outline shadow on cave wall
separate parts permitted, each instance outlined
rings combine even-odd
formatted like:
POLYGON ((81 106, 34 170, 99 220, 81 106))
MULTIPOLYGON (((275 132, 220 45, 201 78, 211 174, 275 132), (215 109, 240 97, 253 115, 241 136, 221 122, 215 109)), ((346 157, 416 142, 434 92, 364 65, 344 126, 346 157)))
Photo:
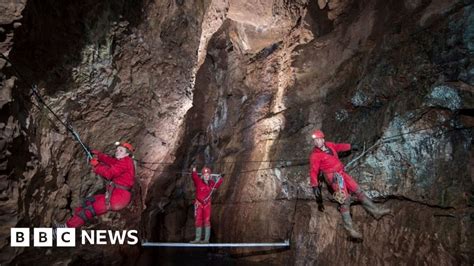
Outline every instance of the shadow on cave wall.
MULTIPOLYGON (((29 163, 39 157, 34 151, 31 144, 38 141, 35 131, 45 125, 39 124, 32 124, 31 113, 38 112, 39 107, 31 101, 30 84, 38 84, 45 96, 52 96, 58 93, 72 91, 77 87, 74 83, 72 76, 72 69, 82 63, 82 51, 86 45, 91 44, 101 45, 105 40, 105 35, 110 29, 113 22, 128 21, 131 28, 141 23, 144 15, 143 8, 147 1, 143 0, 133 1, 74 1, 32 0, 27 2, 25 8, 22 13, 21 26, 15 29, 12 47, 8 57, 20 74, 20 77, 9 64, 2 69, 1 78, 17 77, 12 92, 12 101, 2 106, 0 113, 0 124, 7 124, 8 120, 18 121, 20 133, 10 143, 0 142, 0 149, 2 153, 6 151, 9 155, 0 157, 0 163, 7 166, 1 169, 2 187, 9 186, 9 182, 22 182, 23 174, 29 170, 29 163)), ((40 168, 27 187, 26 198, 21 200, 16 211, 21 219, 16 225, 28 227, 38 224, 35 219, 27 214, 22 216, 23 206, 28 206, 28 201, 34 201, 33 192, 40 187, 54 188, 56 184, 54 180, 44 184, 44 171, 40 168)), ((28 249, 22 258, 26 258, 30 255, 36 259, 44 254, 44 250, 28 249)), ((59 131, 57 127, 62 126, 50 116, 49 119, 54 131, 59 131)), ((6 132, 10 130, 2 127, 2 131, 6 132)))
MULTIPOLYGON (((21 26, 15 30, 14 44, 8 57, 20 74, 13 90, 12 95, 13 101, 3 107, 0 119, 5 123, 12 114, 19 122, 22 127, 26 128, 30 108, 39 108, 36 102, 32 104, 30 97, 31 93, 29 85, 38 84, 40 88, 44 87, 43 96, 51 96, 56 93, 69 91, 75 88, 72 72, 73 67, 79 65, 83 59, 81 53, 85 45, 93 43, 99 45, 105 42, 105 35, 109 30, 113 22, 127 20, 131 27, 138 25, 143 18, 142 8, 146 1, 55 1, 49 0, 43 1, 34 0, 28 1, 22 15, 21 26)), ((8 166, 6 173, 15 168, 19 175, 26 167, 27 159, 36 156, 28 150, 29 142, 34 141, 34 137, 27 138, 20 135, 11 146, 13 156, 8 159, 8 166)), ((7 76, 18 76, 12 67, 8 66, 1 71, 7 76)), ((53 117, 48 117, 54 127, 61 126, 53 117)), ((33 125, 30 129, 30 136, 34 136, 34 130, 42 125, 33 125)))
POLYGON ((128 21, 131 28, 137 26, 142 20, 144 14, 143 10, 146 0, 132 1, 94 1, 90 0, 82 1, 77 1, 30 0, 27 4, 23 12, 22 26, 16 30, 15 35, 14 45, 10 54, 10 59, 27 78, 34 82, 43 82, 48 84, 46 94, 51 96, 58 91, 68 91, 72 82, 71 71, 73 67, 79 65, 83 59, 81 53, 85 45, 90 44, 104 45, 106 34, 114 22, 128 21))
MULTIPOLYGON (((451 203, 462 202, 469 193, 463 190, 462 186, 472 184, 469 176, 470 150, 469 141, 472 134, 472 109, 451 110, 441 106, 430 106, 426 104, 426 97, 432 89, 440 84, 451 84, 455 87, 470 84, 468 73, 472 60, 468 60, 469 54, 467 47, 462 48, 463 32, 467 27, 463 29, 463 9, 470 10, 460 4, 427 29, 414 28, 420 16, 419 11, 424 9, 430 2, 424 2, 407 18, 400 14, 409 14, 404 8, 402 2, 390 1, 390 4, 378 2, 376 6, 375 26, 369 39, 375 49, 368 49, 361 43, 358 51, 335 71, 336 76, 328 81, 338 85, 329 88, 327 95, 321 100, 324 105, 321 113, 323 129, 327 140, 338 142, 345 142, 372 145, 386 133, 388 126, 395 118, 410 113, 414 114, 412 121, 407 121, 407 128, 416 123, 417 119, 426 119, 430 125, 430 117, 436 121, 436 114, 447 118, 439 128, 441 132, 427 136, 426 142, 431 143, 442 142, 441 134, 452 146, 452 158, 437 161, 432 165, 428 162, 419 161, 412 167, 417 168, 426 165, 434 171, 428 173, 436 178, 436 185, 423 189, 420 184, 431 176, 417 173, 417 184, 412 184, 411 189, 417 193, 427 193, 426 201, 435 201, 445 205, 450 191, 456 191, 451 198, 451 203)), ((285 97, 289 109, 285 114, 286 125, 283 132, 283 137, 290 137, 295 134, 307 139, 300 131, 306 127, 305 123, 311 113, 309 108, 319 108, 306 99, 300 99, 295 91, 304 90, 297 85, 288 91, 285 97)), ((387 196, 377 198, 381 200, 388 200, 387 204, 400 212, 410 212, 410 202, 406 198, 399 201, 396 197, 387 196)), ((431 221, 438 208, 455 208, 442 205, 431 208, 416 206, 416 212, 424 213, 415 219, 431 221)), ((410 216, 396 215, 390 229, 394 231, 412 227, 410 216)), ((311 217, 303 211, 298 211, 297 216, 298 232, 303 235, 308 233, 304 227, 310 226, 311 217)), ((457 251, 453 262, 463 264, 470 260, 468 252, 457 251)), ((318 264, 337 263, 328 259, 332 257, 330 250, 319 253, 318 264)), ((313 56, 310 44, 300 47, 302 61, 307 62, 306 58, 313 56)), ((433 234, 430 230, 442 235, 443 228, 432 229, 430 225, 415 234, 433 234)), ((457 244, 453 244, 441 237, 439 245, 451 250, 457 248, 457 244)), ((442 151, 433 150, 430 154, 425 155, 425 160, 429 160, 440 152, 439 158, 443 158, 442 151)), ((462 232, 465 218, 459 218, 457 227, 449 228, 462 232)), ((363 171, 354 173, 350 172, 359 183, 364 179, 363 171)), ((392 142, 410 143, 410 133, 405 138, 392 142)), ((410 150, 400 149, 396 151, 408 158, 410 150)), ((424 260, 423 254, 412 258, 416 263, 424 260)), ((421 154, 422 148, 413 145, 409 148, 421 154)), ((354 157, 354 153, 341 160, 346 163, 354 157)), ((311 84, 317 90, 327 84, 311 84)), ((309 249, 309 245, 297 248, 298 252, 309 249)), ((368 241, 383 243, 382 239, 374 238, 368 241)), ((296 68, 303 68, 296 58, 296 68)), ((315 26, 309 25, 313 31, 320 30, 315 26)), ((373 187, 374 183, 365 183, 364 186, 373 187)), ((308 208, 308 204, 302 202, 302 208, 308 208)), ((403 243, 393 249, 403 249, 403 243)), ((468 96, 463 99, 469 102, 472 96, 468 96)), ((394 155, 386 154, 387 161, 394 155)), ((465 206, 458 206, 461 210, 472 204, 465 206)), ((361 254, 357 254, 357 259, 363 258, 361 254)), ((402 174, 403 168, 396 170, 402 174)), ((373 221, 365 220, 367 224, 373 221)), ((387 183, 391 180, 382 180, 387 183)))
MULTIPOLYGON (((145 224, 149 225, 148 234, 152 241, 167 242, 188 242, 194 235, 194 224, 192 199, 194 192, 191 179, 189 174, 181 174, 180 172, 189 172, 191 165, 196 165, 199 171, 204 165, 210 166, 216 174, 226 170, 225 182, 213 199, 218 204, 228 204, 226 214, 233 213, 234 206, 230 203, 238 201, 239 192, 243 190, 247 181, 241 174, 242 169, 247 169, 244 151, 252 151, 251 147, 255 146, 253 135, 255 130, 247 126, 254 123, 253 119, 258 119, 263 105, 267 106, 271 103, 272 97, 268 91, 249 100, 259 102, 259 104, 248 103, 241 109, 235 107, 241 104, 240 90, 245 90, 234 84, 227 84, 228 79, 224 77, 229 70, 228 59, 229 54, 233 51, 228 34, 230 22, 226 21, 210 40, 208 48, 208 53, 203 64, 197 72, 193 100, 193 106, 186 115, 184 136, 176 153, 177 155, 173 165, 168 167, 152 186, 147 201, 148 211, 141 216, 145 224), (231 168, 222 161, 232 158, 237 161, 231 168), (239 149, 229 149, 228 144, 232 141, 239 143, 239 149), (226 101, 227 106, 235 106, 223 111, 219 101, 226 101), (165 207, 160 209, 160 202, 164 202, 163 197, 167 198, 165 207), (238 131, 240 125, 246 129, 238 131), (260 108, 256 112, 254 105, 260 108)), ((155 250, 143 252, 142 258, 147 257, 149 261, 174 263, 195 261, 199 257, 198 261, 204 265, 208 263, 226 264, 235 262, 235 256, 218 250, 204 250, 191 253, 191 250, 155 250)), ((218 239, 226 242, 230 235, 226 239, 223 225, 235 224, 240 218, 233 215, 220 215, 220 206, 215 206, 213 213, 211 241, 218 239)), ((243 257, 249 253, 238 253, 243 257)))
MULTIPOLYGON (((207 54, 206 58, 196 74, 196 79, 193 94, 193 105, 188 111, 185 118, 185 131, 176 152, 177 156, 172 165, 167 166, 159 178, 155 178, 155 182, 151 186, 146 200, 148 208, 142 215, 143 224, 147 225, 146 234, 151 240, 162 242, 187 242, 186 235, 186 226, 194 207, 190 202, 193 195, 187 194, 195 190, 190 191, 186 184, 190 185, 191 179, 190 174, 182 173, 191 171, 191 165, 195 165, 199 170, 206 164, 216 170, 213 163, 217 153, 213 151, 209 155, 209 147, 212 141, 207 128, 211 123, 217 106, 218 88, 217 82, 213 72, 216 67, 216 63, 211 55, 207 54)), ((207 258, 208 252, 194 252, 188 256, 189 251, 163 250, 145 251, 140 259, 148 261, 174 263, 195 261, 209 262, 207 258)), ((208 50, 215 49, 217 41, 215 37, 225 33, 225 25, 212 37, 209 43, 208 50)), ((214 260, 209 256, 210 261, 214 260)))

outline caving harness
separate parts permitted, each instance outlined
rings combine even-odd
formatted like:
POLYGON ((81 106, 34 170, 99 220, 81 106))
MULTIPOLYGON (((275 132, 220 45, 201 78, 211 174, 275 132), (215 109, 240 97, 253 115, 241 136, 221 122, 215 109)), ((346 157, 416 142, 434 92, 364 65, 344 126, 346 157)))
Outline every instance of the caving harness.
POLYGON ((208 198, 207 196, 204 200, 204 204, 207 204, 208 201, 211 197, 220 178, 221 178, 225 175, 215 174, 211 174, 211 177, 216 177, 214 181, 214 184, 212 188, 211 187, 211 191, 208 196, 208 198))
POLYGON ((83 199, 81 205, 82 203, 82 209, 77 214, 85 223, 89 223, 93 218, 97 216, 92 204, 95 202, 95 198, 92 196, 91 196, 83 199), (90 220, 87 216, 85 211, 89 211, 91 214, 92 218, 90 220))
MULTIPOLYGON (((342 205, 345 201, 347 197, 347 196, 345 192, 345 185, 343 176, 338 172, 334 172, 333 177, 332 184, 337 184, 337 188, 339 188, 332 194, 334 200, 342 205)), ((326 150, 324 150, 320 149, 325 153, 332 156, 335 156, 333 152, 330 148, 326 147, 326 150)))
POLYGON ((116 188, 120 189, 125 190, 131 193, 132 188, 130 187, 117 184, 115 182, 111 181, 108 180, 106 186, 107 189, 105 194, 105 198, 107 211, 109 211, 111 210, 111 206, 110 202, 113 192, 116 188))
MULTIPOLYGON (((94 217, 98 216, 97 215, 93 207, 93 203, 96 201, 95 197, 91 196, 90 196, 83 199, 81 205, 82 205, 82 209, 76 214, 86 223, 88 223, 92 221, 94 217), (91 219, 88 218, 85 211, 89 211, 92 217, 91 219)), ((111 207, 110 200, 113 192, 116 188, 120 189, 125 190, 131 193, 131 188, 126 186, 124 186, 117 184, 112 181, 107 181, 105 197, 107 211, 111 211, 111 207)))
POLYGON ((340 173, 336 172, 335 171, 333 178, 333 183, 336 183, 338 188, 333 194, 333 196, 334 200, 341 204, 342 204, 346 201, 345 185, 343 177, 340 173))

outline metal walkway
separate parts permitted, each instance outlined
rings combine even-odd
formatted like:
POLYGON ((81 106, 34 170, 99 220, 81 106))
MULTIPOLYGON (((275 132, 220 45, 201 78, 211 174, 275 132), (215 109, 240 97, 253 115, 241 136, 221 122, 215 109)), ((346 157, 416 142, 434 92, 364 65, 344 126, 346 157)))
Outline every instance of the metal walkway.
POLYGON ((181 243, 177 243, 155 242, 142 242, 142 247, 160 247, 193 248, 215 247, 224 248, 231 248, 235 247, 244 248, 249 247, 247 248, 264 247, 290 247, 289 239, 283 242, 277 243, 217 243, 201 244, 181 243))

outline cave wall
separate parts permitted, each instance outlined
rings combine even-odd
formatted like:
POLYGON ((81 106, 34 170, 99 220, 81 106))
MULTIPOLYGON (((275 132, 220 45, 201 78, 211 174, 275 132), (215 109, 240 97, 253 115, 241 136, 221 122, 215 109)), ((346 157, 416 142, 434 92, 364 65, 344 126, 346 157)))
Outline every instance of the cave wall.
MULTIPOLYGON (((18 182, 12 179, 12 175, 21 173, 21 169, 16 170, 15 164, 26 169, 26 165, 23 161, 20 154, 28 154, 27 144, 28 138, 27 134, 21 130, 21 123, 24 123, 24 112, 20 112, 24 105, 17 100, 13 100, 23 96, 14 89, 16 77, 4 71, 6 64, 5 58, 0 58, 0 98, 0 174, 0 205, 2 226, 0 228, 0 249, 5 250, 5 247, 9 245, 8 240, 10 232, 10 227, 14 227, 18 220, 19 211, 17 207, 19 197, 18 182)), ((9 3, 1 2, 0 7, 2 15, 0 19, 0 52, 6 56, 12 50, 14 30, 22 25, 19 21, 22 17, 21 13, 25 7, 26 1, 18 1, 9 3)), ((12 250, 7 254, 1 251, 0 256, 0 261, 7 261, 19 254, 18 250, 12 250)))
MULTIPOLYGON (((286 20, 286 34, 275 34, 263 50, 258 44, 267 41, 267 36, 258 37, 242 33, 242 23, 251 30, 255 23, 253 14, 264 16, 265 10, 249 11, 248 24, 241 16, 230 14, 208 44, 208 55, 197 74, 195 90, 194 107, 188 112, 187 141, 182 149, 183 169, 193 164, 211 166, 217 172, 226 174, 225 182, 213 197, 213 242, 275 242, 290 238, 292 250, 254 252, 247 250, 223 252, 238 262, 281 265, 344 264, 420 264, 467 265, 472 262, 472 180, 472 24, 472 6, 462 1, 419 1, 415 2, 343 1, 293 3, 273 1, 273 10, 298 10, 294 16, 273 12, 274 21, 286 20), (370 196, 393 209, 394 216, 375 221, 358 205, 353 206, 352 217, 364 236, 364 243, 355 243, 347 238, 334 202, 330 202, 324 213, 318 211, 309 187, 307 158, 311 150, 310 132, 315 128, 323 128, 329 140, 363 144, 371 150, 348 169, 370 196), (255 44, 256 53, 245 44, 255 44)), ((189 176, 184 176, 176 182, 174 199, 159 218, 156 237, 162 241, 181 241, 193 238, 193 186, 189 176)), ((263 32, 272 27, 263 16, 257 29, 263 32)), ((359 155, 360 151, 342 159, 347 163, 359 155)))
MULTIPOLYGON (((37 84, 45 101, 63 121, 70 123, 89 147, 113 154, 115 141, 129 141, 137 148, 137 184, 133 190, 136 196, 130 207, 122 212, 111 213, 103 217, 91 227, 116 229, 133 228, 146 235, 146 230, 140 223, 143 210, 155 207, 156 202, 146 203, 148 190, 163 169, 160 161, 171 161, 180 138, 180 129, 184 116, 192 101, 192 91, 200 41, 200 25, 208 2, 160 1, 70 1, 58 3, 54 1, 18 1, 12 21, 19 20, 22 24, 10 29, 15 34, 8 47, 10 60, 28 82, 37 84)), ((7 65, 1 72, 16 78, 15 82, 5 81, 17 95, 12 96, 15 108, 1 110, 5 121, 10 121, 4 132, 11 135, 5 154, 14 154, 6 159, 6 178, 2 180, 2 192, 8 200, 3 207, 2 217, 7 223, 2 224, 2 261, 21 264, 46 260, 69 264, 78 264, 99 261, 114 263, 124 260, 133 263, 138 257, 138 249, 133 247, 123 250, 119 247, 106 247, 100 250, 85 248, 66 251, 54 249, 55 258, 44 256, 48 250, 9 248, 9 227, 28 227, 51 226, 52 221, 65 222, 83 197, 103 191, 103 182, 92 173, 82 149, 60 123, 31 97, 28 85, 18 77, 12 66, 7 65)))
MULTIPOLYGON (((90 147, 112 153, 115 140, 129 140, 137 147, 137 185, 134 189, 135 198, 128 210, 103 216, 92 228, 139 228, 141 238, 156 241, 187 241, 193 238, 193 184, 187 172, 191 166, 211 166, 214 171, 226 174, 224 183, 213 197, 212 242, 275 242, 290 238, 292 249, 254 251, 239 249, 219 252, 215 262, 206 255, 194 263, 232 263, 245 265, 410 264, 472 265, 473 261, 472 208, 474 190, 472 177, 473 7, 468 1, 376 1, 283 1, 176 1, 72 1, 57 3, 53 1, 20 1, 2 7, 9 16, 2 17, 2 50, 29 81, 37 84, 47 103, 66 121, 70 122, 90 147), (352 207, 353 219, 365 238, 361 244, 347 239, 336 205, 325 188, 326 212, 318 212, 309 184, 307 159, 311 150, 310 132, 315 128, 323 128, 328 140, 363 144, 371 150, 347 170, 371 197, 391 208, 395 216, 374 220, 358 204, 352 207)), ((1 261, 22 264, 46 260, 66 264, 162 264, 193 261, 178 251, 141 250, 137 247, 63 250, 13 249, 8 247, 9 227, 49 226, 53 220, 64 221, 83 197, 102 191, 103 183, 91 173, 82 151, 62 126, 43 109, 36 106, 27 86, 11 67, 0 61, 2 70, 1 173, 2 212, 1 261)), ((360 155, 360 151, 342 158, 345 164, 360 155)))

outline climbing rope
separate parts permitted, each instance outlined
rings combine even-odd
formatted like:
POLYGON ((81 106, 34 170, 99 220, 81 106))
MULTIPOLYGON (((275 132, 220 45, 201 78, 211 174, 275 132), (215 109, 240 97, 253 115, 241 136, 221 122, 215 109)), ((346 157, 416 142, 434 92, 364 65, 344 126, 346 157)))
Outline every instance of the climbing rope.
MULTIPOLYGON (((429 130, 443 126, 443 124, 439 124, 431 127, 415 130, 399 134, 383 138, 378 139, 373 145, 366 149, 365 150, 365 145, 362 152, 362 153, 352 160, 345 166, 345 170, 348 170, 350 166, 356 162, 373 149, 378 146, 386 143, 392 141, 397 140, 402 138, 403 136, 412 134, 423 131, 429 130)), ((470 126, 472 127, 467 127, 455 128, 448 130, 445 131, 441 134, 446 134, 446 133, 458 130, 463 130, 470 129, 474 128, 474 126, 470 126)))
POLYGON ((26 79, 9 59, 2 53, 0 53, 1 57, 7 61, 20 78, 27 86, 31 88, 32 93, 35 97, 39 104, 41 105, 52 114, 55 119, 60 122, 79 144, 86 154, 87 158, 90 159, 93 157, 88 146, 84 144, 79 135, 70 124, 65 123, 51 108, 44 100, 39 91, 37 85, 33 85, 26 79))
MULTIPOLYGON (((93 157, 88 146, 84 144, 79 135, 70 124, 65 123, 61 119, 50 107, 44 100, 39 92, 37 85, 31 85, 10 60, 0 52, 1 57, 5 59, 12 67, 13 69, 24 82, 28 86, 31 88, 32 92, 39 104, 46 108, 54 117, 58 121, 70 132, 73 137, 80 145, 86 154, 87 158, 91 159, 93 157)), ((363 149, 362 153, 348 163, 345 168, 347 169, 357 161, 361 159, 365 155, 376 147, 390 141, 398 139, 405 135, 412 134, 422 131, 431 129, 442 126, 442 124, 431 127, 412 131, 411 131, 400 134, 379 139, 371 146, 367 149, 363 149)), ((246 160, 224 161, 207 164, 208 165, 221 165, 243 163, 267 163, 290 162, 299 162, 303 161, 307 162, 308 158, 298 158, 294 159, 264 160, 246 160)), ((147 162, 134 159, 140 167, 154 171, 157 170, 149 167, 145 165, 179 165, 175 162, 147 162)), ((263 170, 269 170, 279 168, 295 167, 307 165, 309 163, 301 163, 293 165, 281 165, 273 167, 255 169, 237 172, 237 174, 242 173, 257 172, 263 170)), ((467 127, 465 128, 455 128, 454 130, 470 129, 474 127, 467 127)), ((165 171, 163 172, 173 172, 182 173, 184 172, 172 171, 165 171)))
MULTIPOLYGON (((270 170, 280 168, 300 167, 301 166, 307 165, 309 163, 304 163, 306 164, 294 165, 287 166, 281 167, 283 166, 269 167, 255 169, 245 170, 237 172, 232 172, 232 174, 239 174, 246 173, 257 172, 265 170, 270 170)), ((187 171, 183 171, 168 169, 164 169, 166 170, 161 171, 161 173, 174 174, 176 174, 187 175, 192 173, 187 171)), ((223 176, 225 175, 229 175, 229 173, 224 173, 218 174, 223 176)), ((147 167, 144 168, 154 171, 156 171, 156 169, 152 169, 147 167)), ((215 175, 217 174, 212 174, 215 175)))
MULTIPOLYGON (((243 163, 271 163, 294 162, 299 162, 297 163, 287 164, 283 164, 277 165, 273 167, 269 167, 254 169, 240 171, 232 174, 237 174, 255 172, 267 170, 278 169, 276 168, 282 169, 287 168, 304 166, 308 165, 308 158, 296 158, 292 159, 266 160, 245 160, 223 161, 214 163, 206 164, 207 166, 214 165, 221 165, 243 163)), ((357 161, 361 159, 365 155, 376 147, 390 141, 398 140, 403 136, 416 133, 422 131, 428 130, 442 126, 442 124, 439 124, 432 127, 415 130, 399 134, 378 139, 373 145, 366 149, 364 146, 362 153, 345 165, 347 169, 357 161)), ((136 160, 140 167, 154 171, 157 170, 146 166, 149 165, 169 165, 167 166, 180 165, 176 162, 148 162, 144 161, 136 160)), ((455 128, 445 131, 441 134, 445 134, 452 131, 461 130, 465 130, 474 128, 473 126, 469 127, 455 128)), ((174 170, 163 170, 162 173, 168 173, 189 174, 192 172, 186 172, 174 170)), ((229 175, 229 173, 223 173, 221 174, 229 175)))
MULTIPOLYGON (((270 160, 243 160, 229 161, 225 161, 213 163, 205 164, 210 166, 213 165, 235 164, 237 163, 252 163, 273 162, 286 162, 301 161, 305 161, 309 159, 307 158, 302 158, 298 159, 290 159, 270 160)), ((173 165, 178 164, 175 162, 148 162, 144 161, 136 160, 138 164, 163 165, 173 165)))

